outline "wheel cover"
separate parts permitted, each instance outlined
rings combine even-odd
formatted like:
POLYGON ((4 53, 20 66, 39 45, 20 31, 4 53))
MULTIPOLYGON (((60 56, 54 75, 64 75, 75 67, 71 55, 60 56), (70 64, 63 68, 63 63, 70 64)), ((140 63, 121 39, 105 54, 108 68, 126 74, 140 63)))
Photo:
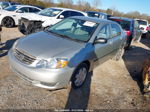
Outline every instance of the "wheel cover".
POLYGON ((8 27, 12 26, 13 22, 11 18, 5 18, 3 22, 4 25, 8 27))
POLYGON ((75 78, 76 78, 75 82, 74 82, 76 86, 78 86, 82 85, 86 77, 87 73, 87 69, 84 67, 80 69, 77 74, 75 78))

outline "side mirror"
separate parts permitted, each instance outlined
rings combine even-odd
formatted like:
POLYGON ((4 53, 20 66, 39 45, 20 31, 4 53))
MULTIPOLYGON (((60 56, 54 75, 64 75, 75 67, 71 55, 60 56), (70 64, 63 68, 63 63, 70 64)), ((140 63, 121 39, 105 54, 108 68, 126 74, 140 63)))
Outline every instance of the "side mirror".
POLYGON ((17 13, 23 13, 23 11, 21 10, 17 10, 17 13))
POLYGON ((61 15, 60 14, 59 19, 64 19, 64 17, 65 16, 61 15))
POLYGON ((102 44, 103 44, 107 43, 107 39, 105 38, 100 38, 96 39, 94 43, 97 44, 97 43, 102 44))

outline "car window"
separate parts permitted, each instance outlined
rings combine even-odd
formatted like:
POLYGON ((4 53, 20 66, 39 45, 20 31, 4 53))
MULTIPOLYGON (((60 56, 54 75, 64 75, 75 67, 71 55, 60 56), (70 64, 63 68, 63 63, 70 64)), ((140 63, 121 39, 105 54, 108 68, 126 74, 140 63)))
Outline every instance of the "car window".
POLYGON ((40 11, 38 14, 43 16, 54 17, 58 15, 62 10, 61 9, 47 8, 45 9, 40 11))
POLYGON ((82 13, 73 11, 70 11, 70 16, 84 16, 82 13))
POLYGON ((13 5, 15 6, 10 6, 5 8, 5 10, 9 11, 13 11, 17 10, 17 6, 13 5))
POLYGON ((135 19, 134 24, 134 28, 137 28, 135 29, 139 28, 138 20, 137 22, 135 19))
POLYGON ((70 11, 65 11, 60 14, 61 15, 65 16, 63 17, 65 18, 70 17, 70 11))
POLYGON ((116 24, 111 24, 111 37, 114 38, 112 37, 116 37, 120 35, 121 35, 121 31, 120 27, 116 24))
POLYGON ((18 9, 22 11, 22 13, 28 13, 29 12, 29 8, 28 7, 25 7, 18 9))
POLYGON ((88 16, 90 17, 94 17, 104 19, 108 18, 107 17, 105 14, 101 13, 91 12, 87 12, 88 16))
POLYGON ((140 26, 141 25, 148 25, 147 21, 141 20, 137 20, 140 26))
POLYGON ((102 27, 99 32, 97 36, 97 40, 99 38, 104 38, 109 39, 110 37, 109 32, 110 34, 109 29, 109 25, 106 25, 102 27))
POLYGON ((41 11, 39 9, 35 8, 29 8, 29 12, 31 13, 35 13, 41 11))
POLYGON ((2 2, 0 5, 1 5, 3 9, 9 6, 9 3, 5 2, 2 2))
POLYGON ((121 19, 111 19, 110 17, 110 20, 117 22, 119 25, 120 23, 120 27, 121 26, 123 30, 129 31, 130 29, 131 22, 130 21, 126 21, 121 19))

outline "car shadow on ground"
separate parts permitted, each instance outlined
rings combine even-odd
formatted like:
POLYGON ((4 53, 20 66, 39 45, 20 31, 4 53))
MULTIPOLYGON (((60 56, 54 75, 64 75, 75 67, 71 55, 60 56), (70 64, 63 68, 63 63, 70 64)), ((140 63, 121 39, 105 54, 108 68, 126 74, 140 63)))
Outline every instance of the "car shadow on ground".
POLYGON ((142 94, 143 94, 143 90, 142 75, 142 69, 144 60, 150 58, 150 51, 146 49, 139 47, 132 46, 134 47, 130 49, 131 50, 126 51, 123 57, 123 59, 127 69, 129 72, 133 80, 137 82, 137 84, 139 87, 142 94))
POLYGON ((0 58, 7 55, 7 54, 9 50, 9 48, 10 50, 16 40, 20 38, 16 38, 14 39, 8 40, 4 43, 1 43, 0 46, 0 58))
POLYGON ((94 72, 90 72, 88 75, 86 80, 84 84, 81 88, 77 89, 75 89, 71 88, 69 94, 66 105, 65 106, 65 110, 74 111, 78 111, 79 108, 80 110, 85 111, 88 107, 89 100, 90 94, 91 80, 93 73, 94 72))
POLYGON ((141 43, 145 45, 150 48, 150 37, 148 38, 143 38, 141 39, 141 43))

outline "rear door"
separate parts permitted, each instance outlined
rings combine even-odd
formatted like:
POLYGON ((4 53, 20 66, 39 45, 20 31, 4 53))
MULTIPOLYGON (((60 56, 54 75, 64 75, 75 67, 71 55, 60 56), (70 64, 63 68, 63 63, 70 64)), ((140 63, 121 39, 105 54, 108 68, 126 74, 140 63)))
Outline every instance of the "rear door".
POLYGON ((113 44, 113 50, 112 57, 113 57, 121 46, 120 45, 122 44, 123 38, 124 38, 122 33, 123 33, 120 26, 117 24, 111 24, 111 37, 113 44))

